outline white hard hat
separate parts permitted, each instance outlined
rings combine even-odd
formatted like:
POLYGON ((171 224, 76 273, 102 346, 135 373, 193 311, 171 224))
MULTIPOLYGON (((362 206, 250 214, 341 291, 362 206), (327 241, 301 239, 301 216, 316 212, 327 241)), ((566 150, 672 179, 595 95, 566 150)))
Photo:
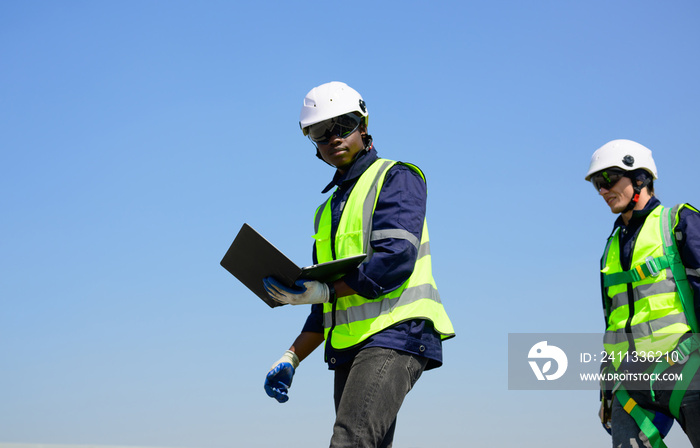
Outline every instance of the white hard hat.
POLYGON ((360 94, 343 82, 334 81, 320 85, 309 91, 304 100, 300 115, 300 126, 304 135, 308 135, 308 127, 312 125, 328 119, 352 112, 360 114, 364 119, 365 126, 367 126, 368 120, 368 115, 366 106, 360 94))
POLYGON ((590 164, 585 180, 588 182, 593 174, 606 168, 617 167, 626 171, 630 171, 638 169, 644 169, 652 175, 653 179, 657 179, 657 171, 655 163, 653 159, 651 150, 640 144, 630 140, 619 139, 608 142, 593 153, 590 164))

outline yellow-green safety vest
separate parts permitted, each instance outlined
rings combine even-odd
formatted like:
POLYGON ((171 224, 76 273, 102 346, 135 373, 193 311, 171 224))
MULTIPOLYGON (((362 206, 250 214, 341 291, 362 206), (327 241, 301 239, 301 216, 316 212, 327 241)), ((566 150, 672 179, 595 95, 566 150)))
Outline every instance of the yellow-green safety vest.
MULTIPOLYGON (((324 338, 335 350, 353 347, 372 335, 400 322, 415 319, 426 319, 431 321, 443 340, 454 336, 454 330, 442 304, 432 273, 427 225, 424 219, 421 239, 417 240, 414 235, 403 229, 372 231, 372 217, 386 174, 397 162, 385 159, 378 159, 360 176, 353 188, 342 211, 335 237, 335 247, 331 248, 331 197, 317 208, 314 221, 316 253, 319 263, 366 253, 365 263, 372 257, 371 241, 387 238, 401 238, 412 242, 418 250, 418 257, 412 274, 399 288, 374 299, 368 299, 356 294, 338 298, 335 303, 323 305, 324 338)), ((424 177, 423 173, 415 166, 403 163, 424 177)))
POLYGON ((682 335, 697 327, 693 304, 693 295, 687 281, 686 270, 683 266, 675 242, 675 230, 680 210, 684 207, 693 208, 685 203, 671 209, 658 205, 647 217, 634 243, 630 270, 623 271, 620 259, 619 227, 609 238, 601 263, 603 278, 603 293, 606 312, 607 327, 604 339, 605 350, 610 355, 614 368, 618 369, 622 360, 634 355, 645 356, 650 354, 657 358, 675 349, 682 335), (631 349, 630 342, 634 344, 631 349))

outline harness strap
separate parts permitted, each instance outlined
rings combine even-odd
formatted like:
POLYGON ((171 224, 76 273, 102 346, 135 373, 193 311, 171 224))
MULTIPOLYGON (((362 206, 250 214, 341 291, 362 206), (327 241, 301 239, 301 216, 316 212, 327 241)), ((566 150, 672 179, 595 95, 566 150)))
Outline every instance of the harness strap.
POLYGON ((616 396, 626 412, 634 419, 642 432, 647 438, 653 448, 667 448, 658 429, 653 423, 654 413, 647 411, 637 404, 635 400, 631 398, 629 394, 620 383, 616 387, 615 397, 616 396))
POLYGON ((650 388, 652 399, 654 399, 654 392, 653 387, 654 379, 665 371, 674 364, 684 364, 680 373, 681 379, 677 381, 673 388, 669 403, 669 409, 675 418, 679 418, 680 405, 692 379, 700 368, 700 335, 694 334, 687 339, 679 343, 678 346, 663 359, 657 362, 652 372, 650 383, 650 388))
POLYGON ((630 283, 637 282, 649 277, 657 277, 661 271, 672 267, 675 261, 675 254, 667 254, 654 258, 648 256, 644 263, 638 265, 627 271, 609 274, 604 274, 604 286, 607 287, 625 283, 630 283))
POLYGON ((673 390, 670 398, 669 407, 673 415, 677 418, 679 418, 680 412, 680 407, 684 396, 687 391, 691 381, 700 367, 700 355, 696 351, 689 359, 681 371, 682 379, 677 382, 673 390))

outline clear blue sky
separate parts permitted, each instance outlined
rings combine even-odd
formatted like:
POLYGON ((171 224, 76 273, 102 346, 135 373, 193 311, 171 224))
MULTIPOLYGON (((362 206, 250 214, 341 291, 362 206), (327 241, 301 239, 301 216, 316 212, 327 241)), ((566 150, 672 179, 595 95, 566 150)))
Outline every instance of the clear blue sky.
MULTIPOLYGON (((696 168, 700 165, 700 27, 700 5, 693 1, 482 1, 422 2, 44 1, 0 2, 0 211, 0 442, 224 448, 233 446, 298 448, 327 445, 333 420, 332 379, 318 350, 298 368, 288 403, 281 405, 264 395, 264 373, 297 336, 308 310, 304 307, 269 309, 217 264, 244 221, 257 228, 301 266, 310 262, 313 208, 325 198, 321 193, 333 170, 315 158, 313 146, 299 133, 298 116, 303 95, 316 84, 342 80, 361 92, 369 107, 371 131, 381 156, 413 162, 425 170, 429 187, 428 215, 436 281, 459 336, 445 344, 445 366, 424 374, 399 414, 396 447, 527 446, 605 447, 610 441, 597 420, 596 391, 507 391, 507 333, 602 332, 597 263, 614 217, 584 178, 592 151, 614 138, 630 138, 652 148, 661 176, 655 188, 663 203, 699 203, 696 168)), ((670 435, 672 447, 690 447, 677 426, 670 435)))

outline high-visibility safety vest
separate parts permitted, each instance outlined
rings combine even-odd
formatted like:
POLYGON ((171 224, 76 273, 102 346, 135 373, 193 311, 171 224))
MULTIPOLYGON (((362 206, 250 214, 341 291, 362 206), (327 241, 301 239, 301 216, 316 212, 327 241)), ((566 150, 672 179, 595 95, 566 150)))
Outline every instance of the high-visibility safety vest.
MULTIPOLYGON (((372 219, 379 195, 387 173, 397 162, 385 159, 377 159, 358 179, 343 208, 335 237, 331 235, 331 197, 315 211, 315 233, 316 254, 319 263, 367 253, 366 263, 372 256, 371 241, 387 238, 407 239, 418 248, 418 257, 412 274, 399 288, 374 299, 368 299, 356 294, 338 298, 334 303, 323 304, 324 338, 334 349, 343 349, 355 346, 370 336, 398 323, 414 319, 429 319, 443 340, 454 336, 454 330, 441 302, 432 272, 427 225, 424 219, 421 239, 417 240, 414 235, 403 229, 389 229, 372 232, 372 219)), ((418 167, 403 163, 409 167, 426 179, 418 167)))
POLYGON ((601 263, 603 278, 603 295, 608 325, 604 339, 605 350, 609 354, 615 370, 619 368, 621 361, 636 356, 651 355, 658 358, 674 350, 677 346, 681 336, 697 326, 693 303, 693 293, 687 281, 687 274, 698 275, 694 270, 685 270, 675 243, 675 230, 680 210, 685 207, 693 208, 687 204, 681 204, 671 209, 658 205, 647 217, 635 241, 629 270, 623 271, 620 259, 619 227, 609 238, 601 263))

